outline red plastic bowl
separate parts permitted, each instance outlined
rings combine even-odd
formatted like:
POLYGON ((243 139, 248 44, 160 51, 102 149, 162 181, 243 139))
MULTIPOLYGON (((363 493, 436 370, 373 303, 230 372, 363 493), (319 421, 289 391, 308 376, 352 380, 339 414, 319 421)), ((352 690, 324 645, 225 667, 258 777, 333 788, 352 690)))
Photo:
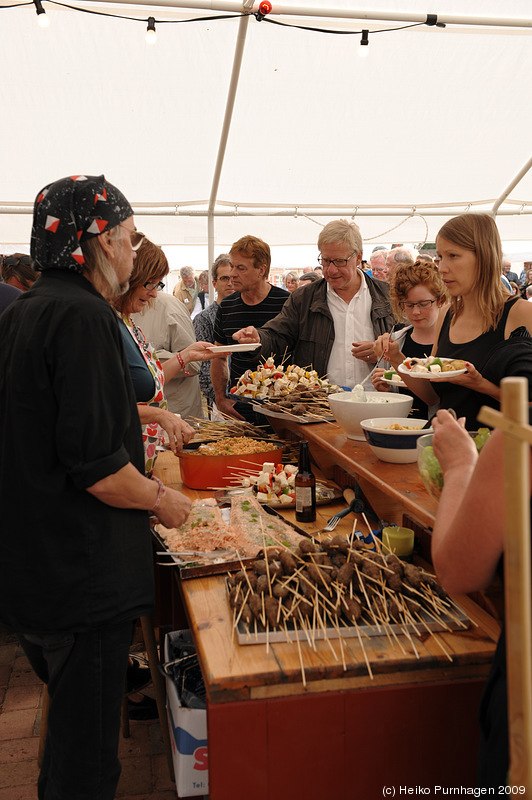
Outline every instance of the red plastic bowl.
POLYGON ((281 442, 275 442, 279 445, 277 449, 255 453, 238 455, 204 455, 198 451, 185 451, 176 453, 180 459, 181 478, 184 484, 189 488, 202 490, 225 487, 235 486, 235 479, 244 477, 244 473, 240 470, 234 471, 235 467, 253 470, 256 464, 259 469, 265 462, 282 463, 282 455, 286 445, 281 442))

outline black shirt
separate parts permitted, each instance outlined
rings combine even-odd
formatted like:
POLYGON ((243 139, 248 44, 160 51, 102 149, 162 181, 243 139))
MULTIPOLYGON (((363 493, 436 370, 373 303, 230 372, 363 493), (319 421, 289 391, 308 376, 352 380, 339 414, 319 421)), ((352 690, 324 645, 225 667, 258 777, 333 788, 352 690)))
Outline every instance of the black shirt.
POLYGON ((153 597, 152 554, 147 512, 138 510, 114 508, 94 498, 86 489, 131 462, 143 474, 144 458, 140 423, 116 313, 86 279, 72 271, 46 270, 32 288, 2 313, 0 320, 0 504, 2 519, 0 530, 0 622, 21 633, 78 631, 135 618, 150 611, 153 597))
MULTIPOLYGON (((235 332, 250 325, 259 328, 279 313, 290 295, 287 291, 272 285, 266 298, 261 302, 255 305, 247 305, 241 298, 240 292, 236 292, 223 299, 218 308, 214 326, 214 341, 223 345, 233 345, 237 342, 231 337, 235 332)), ((238 379, 248 369, 254 369, 260 361, 260 347, 256 352, 236 353, 232 354, 230 361, 230 380, 231 386, 235 385, 238 379)))
MULTIPOLYGON (((432 348, 432 344, 419 344, 412 339, 412 330, 407 330, 401 349, 406 357, 416 357, 423 358, 430 354, 432 348)), ((418 398, 413 392, 408 389, 401 387, 399 393, 409 395, 413 397, 413 402, 411 416, 420 419, 429 419, 429 410, 427 404, 418 398)))
MULTIPOLYGON (((451 333, 450 328, 452 320, 451 310, 447 311, 441 327, 436 354, 441 357, 447 357, 469 361, 485 377, 498 385, 501 378, 510 373, 503 370, 496 381, 486 371, 486 367, 493 353, 500 344, 504 343, 505 329, 509 312, 518 298, 514 297, 509 299, 505 304, 502 316, 497 326, 482 334, 473 340, 461 343, 455 343, 450 340, 451 333)), ((432 384, 440 399, 440 408, 453 408, 458 417, 464 416, 466 420, 466 429, 471 430, 477 430, 479 425, 477 416, 482 405, 498 408, 500 403, 489 396, 451 382, 439 381, 432 384)), ((530 379, 530 375, 520 372, 519 374, 524 375, 530 379)))

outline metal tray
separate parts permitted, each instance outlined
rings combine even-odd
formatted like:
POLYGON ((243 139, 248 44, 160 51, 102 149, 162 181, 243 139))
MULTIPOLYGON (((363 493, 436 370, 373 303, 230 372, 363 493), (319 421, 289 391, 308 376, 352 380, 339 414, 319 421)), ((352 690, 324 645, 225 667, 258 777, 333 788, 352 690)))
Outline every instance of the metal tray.
MULTIPOLYGON (((316 505, 325 505, 342 497, 342 492, 339 487, 332 483, 324 481, 316 480, 316 490, 321 492, 321 498, 316 500, 316 505)), ((244 494, 255 495, 256 493, 253 486, 247 487, 236 486, 236 487, 217 491, 214 496, 217 501, 221 502, 226 498, 229 502, 231 497, 244 494)), ((295 503, 287 504, 282 504, 272 499, 269 503, 261 503, 262 507, 291 509, 295 508, 295 503)))
MULTIPOLYGON (((257 556, 246 558, 230 557, 226 559, 222 558, 215 563, 200 563, 199 558, 195 560, 179 561, 177 556, 171 555, 163 539, 153 525, 151 531, 157 553, 167 550, 166 554, 156 556, 158 565, 175 567, 179 574, 180 578, 184 580, 192 578, 223 574, 233 571, 237 571, 250 566, 257 556)), ((261 506, 264 512, 281 520, 299 534, 306 537, 311 538, 309 533, 285 518, 274 509, 267 506, 261 506)), ((226 504, 230 506, 230 499, 226 504)))
POLYGON ((337 629, 329 621, 324 630, 320 628, 310 633, 299 628, 295 629, 291 623, 287 625, 289 639, 284 630, 275 630, 266 632, 261 623, 257 621, 257 631, 254 625, 248 629, 240 619, 236 629, 238 645, 247 645, 285 643, 296 640, 307 641, 308 634, 314 640, 333 639, 338 639, 340 635, 344 638, 356 638, 360 635, 365 636, 383 636, 391 632, 401 636, 406 631, 417 636, 422 636, 427 633, 427 629, 433 632, 444 632, 450 630, 467 630, 470 626, 471 622, 468 615, 454 602, 454 616, 441 615, 441 622, 436 620, 425 612, 421 614, 425 623, 401 625, 393 623, 383 626, 372 624, 354 624, 344 619, 337 629))
POLYGON ((334 421, 334 416, 331 414, 318 415, 312 417, 295 415, 288 412, 276 412, 268 409, 267 405, 260 404, 255 400, 251 401, 253 410, 267 417, 296 422, 300 424, 311 424, 329 422, 334 421))

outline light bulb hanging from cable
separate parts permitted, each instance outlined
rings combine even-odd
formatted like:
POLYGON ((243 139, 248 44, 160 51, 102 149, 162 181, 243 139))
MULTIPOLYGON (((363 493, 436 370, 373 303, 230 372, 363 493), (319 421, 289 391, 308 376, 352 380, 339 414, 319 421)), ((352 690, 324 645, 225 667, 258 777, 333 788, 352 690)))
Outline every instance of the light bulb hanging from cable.
POLYGON ((157 39, 155 24, 155 17, 149 17, 148 20, 147 30, 145 38, 147 44, 152 45, 156 43, 157 39))
POLYGON ((362 30, 362 37, 360 41, 359 54, 360 57, 363 58, 367 57, 368 53, 369 39, 369 30, 362 30))
POLYGON ((40 27, 45 28, 50 25, 50 21, 42 5, 41 0, 33 0, 34 4, 35 4, 38 24, 40 27))

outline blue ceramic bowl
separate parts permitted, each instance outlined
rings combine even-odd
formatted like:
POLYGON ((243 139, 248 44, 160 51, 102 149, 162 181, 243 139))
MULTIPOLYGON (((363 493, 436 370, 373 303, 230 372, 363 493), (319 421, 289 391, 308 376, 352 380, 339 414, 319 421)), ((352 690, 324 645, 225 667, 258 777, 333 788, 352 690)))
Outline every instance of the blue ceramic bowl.
POLYGON ((414 463, 417 459, 416 445, 419 438, 424 435, 432 432, 432 428, 422 428, 429 422, 425 419, 392 417, 388 418, 383 417, 363 420, 360 424, 370 448, 375 455, 381 460, 393 463, 414 463), (399 425, 404 429, 390 429, 395 425, 399 425))

